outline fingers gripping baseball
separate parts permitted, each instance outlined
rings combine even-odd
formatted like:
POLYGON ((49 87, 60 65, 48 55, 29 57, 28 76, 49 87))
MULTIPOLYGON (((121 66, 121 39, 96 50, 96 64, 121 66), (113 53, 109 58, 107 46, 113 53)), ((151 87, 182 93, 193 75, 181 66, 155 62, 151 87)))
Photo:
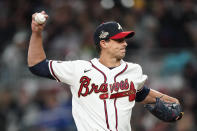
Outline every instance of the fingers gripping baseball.
POLYGON ((46 22, 48 18, 48 15, 44 12, 46 11, 41 11, 43 12, 37 13, 37 12, 32 15, 32 21, 31 25, 32 29, 32 32, 37 32, 38 33, 42 32, 46 24, 46 22))

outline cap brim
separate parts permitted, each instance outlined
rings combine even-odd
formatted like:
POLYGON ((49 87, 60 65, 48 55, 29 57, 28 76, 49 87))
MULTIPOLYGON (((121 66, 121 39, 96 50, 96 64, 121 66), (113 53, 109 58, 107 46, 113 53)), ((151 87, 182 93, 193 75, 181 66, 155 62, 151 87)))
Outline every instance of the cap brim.
POLYGON ((134 36, 135 34, 135 32, 133 31, 129 31, 125 32, 122 32, 115 35, 109 38, 112 39, 117 39, 126 38, 130 38, 134 36))

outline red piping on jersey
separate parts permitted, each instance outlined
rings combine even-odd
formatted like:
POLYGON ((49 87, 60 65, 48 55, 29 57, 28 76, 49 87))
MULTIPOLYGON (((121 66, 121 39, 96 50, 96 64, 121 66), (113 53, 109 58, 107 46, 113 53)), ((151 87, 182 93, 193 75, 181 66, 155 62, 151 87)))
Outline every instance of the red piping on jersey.
POLYGON ((60 82, 60 81, 56 75, 55 74, 52 67, 52 61, 50 61, 50 67, 52 74, 57 81, 60 82))
MULTIPOLYGON (((109 125, 108 118, 107 108, 106 101, 107 100, 103 100, 104 104, 105 115, 107 127, 110 131, 109 125)), ((94 65, 93 64, 91 61, 89 62, 92 64, 92 68, 93 67, 101 73, 104 77, 104 83, 106 83, 107 79, 107 78, 104 72, 103 72, 94 65)))
MULTIPOLYGON (((117 98, 115 98, 114 103, 115 110, 116 116, 116 130, 118 131, 118 118, 117 109, 116 102, 117 98)), ((116 82, 116 80, 117 76, 118 76, 124 72, 125 72, 128 67, 128 64, 126 64, 125 68, 114 77, 114 82, 116 82)))
POLYGON ((125 68, 114 77, 114 82, 116 82, 116 80, 117 76, 121 74, 127 69, 128 65, 127 63, 125 67, 125 68))
POLYGON ((118 125, 118 118, 117 111, 116 102, 117 98, 115 98, 114 103, 115 110, 116 120, 116 130, 118 131, 118 127, 117 129, 118 125))
POLYGON ((91 61, 89 62, 92 64, 92 68, 93 67, 101 73, 103 74, 104 78, 104 83, 106 83, 107 79, 107 78, 104 72, 103 72, 94 65, 93 64, 91 61))
POLYGON ((105 112, 106 120, 107 128, 109 129, 108 116, 106 103, 106 100, 104 100, 104 104, 105 112))

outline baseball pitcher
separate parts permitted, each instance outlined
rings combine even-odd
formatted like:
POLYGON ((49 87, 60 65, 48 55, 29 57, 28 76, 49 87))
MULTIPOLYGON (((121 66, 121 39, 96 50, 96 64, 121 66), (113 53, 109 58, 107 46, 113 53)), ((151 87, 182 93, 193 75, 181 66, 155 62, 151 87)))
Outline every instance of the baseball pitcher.
MULTIPOLYGON (((31 72, 36 75, 56 80, 70 85, 70 89, 72 94, 72 112, 78 131, 131 131, 130 118, 131 120, 132 109, 137 101, 144 104, 147 109, 157 117, 162 120, 170 122, 180 119, 183 113, 182 113, 179 102, 177 99, 161 93, 147 87, 144 84, 147 79, 147 75, 143 74, 141 66, 134 63, 124 61, 123 59, 126 53, 127 42, 125 40, 134 37, 134 31, 124 31, 119 23, 113 21, 109 22, 103 23, 96 28, 94 35, 94 42, 99 53, 99 57, 88 61, 81 60, 69 61, 65 61, 47 60, 43 47, 42 36, 42 32, 45 26, 46 21, 42 23, 36 22, 35 17, 37 13, 32 15, 32 24, 31 22, 32 33, 29 44, 28 55, 28 66, 31 72), (152 103, 156 103, 152 107, 152 103)), ((48 16, 43 10, 41 13, 47 21, 48 16)))

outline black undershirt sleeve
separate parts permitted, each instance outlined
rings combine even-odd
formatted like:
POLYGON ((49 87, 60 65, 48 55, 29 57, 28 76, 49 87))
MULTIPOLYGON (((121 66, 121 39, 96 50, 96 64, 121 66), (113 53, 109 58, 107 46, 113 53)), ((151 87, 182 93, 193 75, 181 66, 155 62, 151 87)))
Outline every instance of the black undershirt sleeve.
POLYGON ((144 85, 143 89, 136 93, 136 99, 135 97, 136 102, 140 102, 144 100, 149 93, 150 92, 150 88, 149 88, 145 86, 144 85))
POLYGON ((46 59, 37 64, 31 67, 29 67, 29 70, 34 74, 38 76, 45 77, 50 79, 54 79, 55 81, 55 78, 51 75, 48 64, 50 62, 46 59))

